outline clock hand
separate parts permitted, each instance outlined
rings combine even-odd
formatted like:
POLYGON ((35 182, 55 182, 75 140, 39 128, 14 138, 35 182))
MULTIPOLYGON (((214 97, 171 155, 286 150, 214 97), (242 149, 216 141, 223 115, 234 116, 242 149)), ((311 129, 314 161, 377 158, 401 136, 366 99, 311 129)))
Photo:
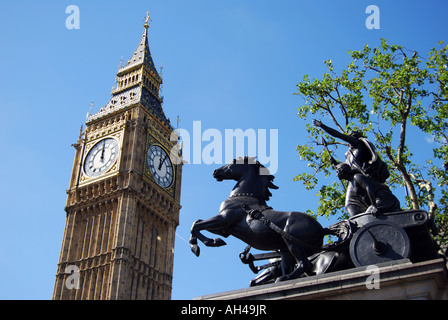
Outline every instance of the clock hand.
POLYGON ((164 159, 159 162, 158 170, 161 170, 162 165, 164 161, 165 161, 168 156, 167 153, 164 158, 164 159))
POLYGON ((104 162, 104 158, 105 144, 105 140, 103 140, 103 146, 101 156, 101 162, 104 162))

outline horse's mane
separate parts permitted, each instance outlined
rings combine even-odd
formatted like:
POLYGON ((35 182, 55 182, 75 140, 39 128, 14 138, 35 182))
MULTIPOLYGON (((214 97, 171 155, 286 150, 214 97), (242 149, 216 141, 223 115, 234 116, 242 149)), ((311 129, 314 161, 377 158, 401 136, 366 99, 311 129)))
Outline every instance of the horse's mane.
POLYGON ((268 201, 272 195, 272 194, 269 189, 278 189, 279 187, 272 183, 275 178, 275 176, 270 174, 269 170, 254 157, 250 157, 246 156, 243 157, 239 157, 238 159, 234 159, 234 163, 248 164, 257 166, 261 177, 264 184, 264 192, 263 196, 264 200, 268 201), (260 173, 263 172, 263 174, 260 173))

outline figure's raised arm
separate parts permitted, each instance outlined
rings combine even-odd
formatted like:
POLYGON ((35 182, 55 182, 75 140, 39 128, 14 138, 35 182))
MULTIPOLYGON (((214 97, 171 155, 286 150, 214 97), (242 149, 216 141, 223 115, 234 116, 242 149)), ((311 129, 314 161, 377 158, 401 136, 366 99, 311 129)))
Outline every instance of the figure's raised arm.
POLYGON ((334 137, 342 140, 352 145, 354 145, 358 143, 358 139, 349 135, 344 134, 332 128, 325 125, 319 120, 314 119, 313 122, 314 126, 322 128, 325 131, 329 134, 334 137))

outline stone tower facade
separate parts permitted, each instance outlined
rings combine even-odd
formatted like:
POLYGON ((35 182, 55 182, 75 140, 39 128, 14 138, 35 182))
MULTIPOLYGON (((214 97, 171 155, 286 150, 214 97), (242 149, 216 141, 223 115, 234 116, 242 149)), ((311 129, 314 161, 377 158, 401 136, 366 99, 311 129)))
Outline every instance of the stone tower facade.
POLYGON ((148 45, 149 16, 147 16, 141 41, 131 58, 118 72, 110 101, 98 113, 88 116, 85 129, 74 146, 76 150, 66 205, 66 222, 52 299, 103 299, 107 300, 140 299, 171 299, 175 234, 179 221, 182 162, 176 134, 162 108, 163 98, 159 95, 163 80, 155 67, 148 45))

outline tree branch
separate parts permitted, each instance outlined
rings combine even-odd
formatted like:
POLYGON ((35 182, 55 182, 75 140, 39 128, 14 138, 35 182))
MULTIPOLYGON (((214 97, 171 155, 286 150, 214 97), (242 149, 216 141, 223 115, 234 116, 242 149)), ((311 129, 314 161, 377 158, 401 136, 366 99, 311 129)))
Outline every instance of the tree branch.
POLYGON ((328 107, 324 109, 329 113, 329 114, 333 121, 339 129, 343 132, 345 132, 345 130, 341 127, 339 123, 335 117, 332 111, 331 112, 331 107, 329 106, 327 101, 324 99, 323 99, 325 102, 327 106, 328 107))
POLYGON ((429 209, 428 213, 430 218, 433 218, 437 209, 437 205, 434 201, 434 192, 431 181, 422 178, 420 179, 416 178, 414 174, 410 174, 410 177, 414 180, 419 184, 420 190, 425 189, 426 189, 428 196, 429 205, 429 209))

